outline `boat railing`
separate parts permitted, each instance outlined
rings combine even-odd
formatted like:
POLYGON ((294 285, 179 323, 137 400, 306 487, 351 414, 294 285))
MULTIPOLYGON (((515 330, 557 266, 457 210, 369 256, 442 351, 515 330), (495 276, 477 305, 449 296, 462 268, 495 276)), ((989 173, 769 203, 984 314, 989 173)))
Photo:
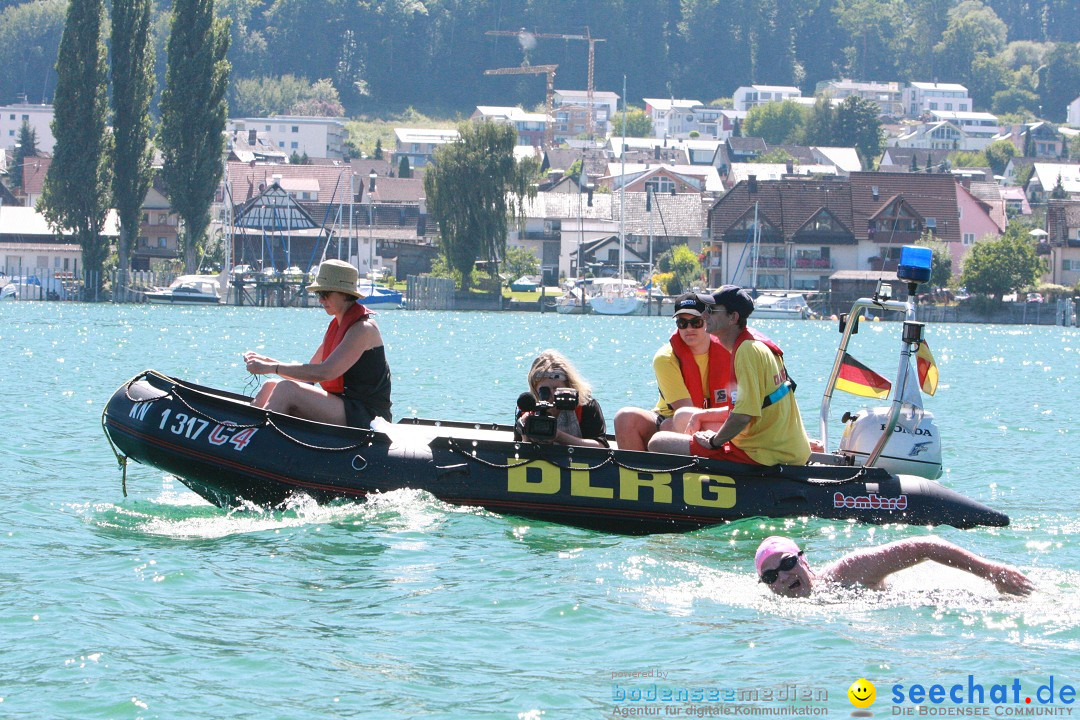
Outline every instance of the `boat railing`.
MULTIPOLYGON (((888 299, 879 295, 870 298, 860 298, 853 303, 851 311, 840 319, 842 337, 838 346, 833 366, 826 384, 820 411, 820 435, 822 444, 828 449, 828 423, 832 396, 851 337, 857 330, 858 323, 869 309, 885 313, 902 313, 906 319, 913 320, 915 311, 913 303, 888 299)), ((902 338, 901 343, 899 364, 894 385, 892 409, 887 423, 878 444, 867 459, 866 466, 872 466, 880 454, 901 410, 904 385, 908 377, 906 370, 909 364, 912 351, 911 344, 902 338)))

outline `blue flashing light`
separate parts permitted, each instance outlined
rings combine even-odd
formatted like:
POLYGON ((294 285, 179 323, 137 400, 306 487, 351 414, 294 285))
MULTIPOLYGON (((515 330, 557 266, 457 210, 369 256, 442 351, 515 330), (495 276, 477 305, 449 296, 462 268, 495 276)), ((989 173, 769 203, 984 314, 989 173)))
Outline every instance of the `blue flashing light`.
POLYGON ((925 283, 929 281, 931 273, 932 252, 930 248, 906 245, 902 247, 900 260, 897 270, 897 278, 912 283, 925 283))

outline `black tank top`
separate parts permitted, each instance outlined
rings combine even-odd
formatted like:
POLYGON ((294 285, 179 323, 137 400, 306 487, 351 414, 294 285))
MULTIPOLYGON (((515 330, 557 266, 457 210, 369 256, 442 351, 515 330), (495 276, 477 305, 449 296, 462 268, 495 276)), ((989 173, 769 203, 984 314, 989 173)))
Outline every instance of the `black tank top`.
POLYGON ((364 352, 353 366, 344 373, 344 397, 361 402, 373 416, 379 416, 391 421, 391 376, 390 369, 386 360, 384 346, 380 345, 364 352))

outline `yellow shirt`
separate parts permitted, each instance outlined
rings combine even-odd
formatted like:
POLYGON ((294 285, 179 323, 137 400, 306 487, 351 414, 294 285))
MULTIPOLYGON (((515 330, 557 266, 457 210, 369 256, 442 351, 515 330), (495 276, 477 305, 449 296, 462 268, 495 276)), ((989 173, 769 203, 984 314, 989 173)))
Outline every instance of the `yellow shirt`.
MULTIPOLYGON (((653 366, 659 389, 659 398, 654 411, 666 418, 672 417, 675 412, 670 403, 690 399, 691 395, 684 382, 681 367, 670 343, 665 343, 654 356, 653 366)), ((698 366, 701 380, 701 387, 707 387, 709 353, 693 356, 698 366)))
POLYGON ((789 392, 784 397, 766 408, 761 408, 765 398, 779 387, 786 378, 783 362, 763 343, 756 341, 745 341, 738 347, 734 360, 737 388, 733 412, 752 416, 751 423, 731 442, 757 462, 766 465, 784 464, 803 465, 809 460, 810 448, 794 394, 789 392))

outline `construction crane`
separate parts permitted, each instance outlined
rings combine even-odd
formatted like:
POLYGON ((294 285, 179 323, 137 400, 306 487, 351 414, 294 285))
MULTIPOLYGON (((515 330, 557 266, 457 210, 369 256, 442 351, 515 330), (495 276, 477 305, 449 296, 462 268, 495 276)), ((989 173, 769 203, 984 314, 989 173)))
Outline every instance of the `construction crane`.
POLYGON ((587 133, 591 140, 594 133, 594 59, 595 44, 599 42, 605 42, 605 39, 592 37, 587 26, 584 34, 555 34, 530 32, 523 29, 516 31, 503 31, 495 30, 487 31, 486 35, 499 36, 509 36, 518 37, 523 47, 529 44, 529 38, 535 38, 573 40, 580 40, 588 42, 587 109, 587 133))
POLYGON ((524 66, 484 70, 484 75, 503 75, 534 74, 547 73, 546 99, 546 116, 544 138, 545 149, 553 146, 554 119, 552 112, 553 93, 555 72, 558 65, 538 65, 534 66, 524 66))

